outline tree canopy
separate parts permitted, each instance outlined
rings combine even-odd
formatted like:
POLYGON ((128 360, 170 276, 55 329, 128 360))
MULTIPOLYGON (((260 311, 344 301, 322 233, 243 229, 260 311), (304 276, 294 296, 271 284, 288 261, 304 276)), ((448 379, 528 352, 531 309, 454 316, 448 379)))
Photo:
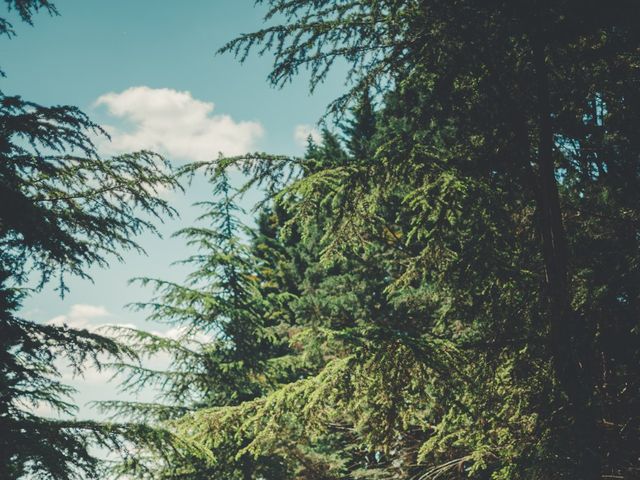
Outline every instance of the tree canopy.
POLYGON ((638 164, 634 132, 638 50, 637 9, 630 2, 556 2, 322 1, 267 1, 269 27, 237 38, 221 49, 246 59, 252 50, 275 55, 270 82, 281 86, 305 67, 310 70, 312 90, 338 60, 350 64, 352 89, 334 104, 336 112, 360 98, 357 111, 369 110, 361 92, 372 89, 379 104, 376 125, 357 117, 344 142, 329 134, 302 159, 280 160, 264 154, 212 162, 214 180, 231 166, 242 169, 253 184, 265 182, 272 202, 288 212, 278 236, 300 235, 297 245, 313 244, 316 254, 306 273, 321 271, 322 284, 302 281, 289 296, 288 306, 319 302, 294 314, 295 336, 289 334, 289 345, 303 358, 317 351, 315 369, 237 406, 214 405, 178 420, 178 430, 210 447, 214 457, 235 442, 236 458, 280 454, 299 478, 430 478, 463 475, 473 478, 598 478, 602 475, 632 477, 637 470, 635 445, 637 333, 638 164), (277 176, 294 171, 299 175, 283 184, 277 176))
MULTIPOLYGON (((81 337, 120 357, 115 361, 126 391, 153 384, 161 389, 156 402, 105 402, 102 407, 147 429, 117 468, 118 474, 151 479, 454 479, 637 478, 639 470, 640 361, 640 197, 638 63, 640 51, 639 10, 633 2, 413 0, 265 0, 267 27, 233 40, 221 49, 248 61, 251 51, 274 55, 271 83, 280 87, 307 68, 312 91, 338 61, 350 65, 348 91, 329 107, 338 117, 300 157, 256 153, 186 165, 181 175, 207 175, 213 189, 198 222, 177 232, 196 252, 184 261, 193 271, 182 283, 140 276, 138 281, 155 288, 155 297, 135 305, 155 320, 179 327, 180 338, 170 339, 139 330, 115 328, 118 341, 81 337), (243 195, 260 189, 264 194, 249 224, 239 221, 243 195), (173 358, 169 370, 148 368, 139 358, 163 352, 173 358), (230 181, 231 173, 244 175, 241 185, 230 181)), ((62 164, 47 158, 59 179, 33 190, 13 187, 49 222, 36 223, 57 248, 49 248, 40 237, 20 237, 20 217, 4 237, 14 250, 9 259, 24 267, 27 251, 46 281, 59 265, 75 273, 103 256, 86 256, 79 247, 109 237, 103 254, 122 244, 147 223, 136 223, 131 205, 160 213, 169 206, 147 195, 154 184, 171 179, 146 173, 104 174, 128 194, 114 201, 106 191, 88 224, 108 227, 90 229, 70 203, 40 207, 38 194, 57 199, 75 195, 75 184, 55 167, 70 164, 74 175, 83 175, 81 159, 62 164), (129 193, 131 178, 156 179, 149 185, 129 193)), ((54 137, 77 150, 85 141, 56 131, 54 137)), ((15 312, 15 289, 6 289, 5 312, 15 312)), ((130 158, 137 168, 152 168, 145 153, 130 158)), ((79 112, 66 110, 81 128, 93 128, 79 112)), ((18 143, 8 152, 21 156, 18 143)), ((23 105, 29 113, 42 107, 23 105)))
MULTIPOLYGON (((160 194, 161 190, 179 187, 167 161, 154 153, 145 151, 106 158, 99 156, 91 139, 93 135, 107 135, 75 106, 47 107, 0 92, 0 433, 0 478, 22 478, 65 479, 96 475, 101 464, 89 449, 91 444, 120 450, 131 435, 144 435, 149 439, 162 437, 141 425, 105 424, 94 421, 77 421, 72 418, 76 408, 70 400, 73 389, 61 381, 60 365, 67 364, 77 376, 91 366, 100 368, 106 357, 132 358, 136 353, 112 339, 87 331, 61 326, 39 324, 19 317, 21 299, 55 279, 61 295, 66 291, 65 277, 69 274, 89 278, 87 269, 94 265, 107 266, 109 260, 121 258, 126 249, 141 250, 134 237, 145 230, 155 231, 154 221, 174 215, 175 211, 160 194), (40 407, 52 412, 47 416, 36 413, 40 407)), ((55 7, 48 1, 7 1, 8 8, 15 8, 22 20, 29 22, 39 9, 55 13, 55 7)), ((3 19, 0 26, 4 33, 12 33, 10 24, 3 19)))

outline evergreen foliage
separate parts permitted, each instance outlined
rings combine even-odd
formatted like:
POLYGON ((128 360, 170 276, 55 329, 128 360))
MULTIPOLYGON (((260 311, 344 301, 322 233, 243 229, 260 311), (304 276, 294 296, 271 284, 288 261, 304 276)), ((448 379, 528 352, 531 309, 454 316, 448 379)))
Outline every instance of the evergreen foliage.
MULTIPOLYGON (((288 339, 291 354, 307 368, 234 406, 215 402, 172 423, 170 429, 211 450, 214 468, 228 468, 230 459, 258 462, 276 455, 286 466, 287 476, 259 471, 219 471, 222 478, 490 478, 497 479, 635 477, 638 473, 638 328, 638 197, 637 106, 638 10, 631 2, 493 2, 394 0, 268 1, 267 20, 284 22, 236 39, 223 48, 244 58, 254 49, 276 55, 270 81, 280 86, 304 68, 310 69, 312 90, 338 59, 351 65, 352 89, 332 106, 338 110, 357 100, 356 117, 341 141, 326 131, 322 145, 311 145, 303 160, 256 155, 196 165, 220 180, 226 168, 236 167, 249 176, 248 186, 266 185, 269 209, 286 212, 275 228, 278 242, 296 241, 289 260, 306 259, 294 288, 276 290, 286 305, 267 302, 262 320, 281 314, 281 339, 288 339), (372 115, 368 90, 374 91, 382 106, 372 115)), ((284 275, 271 267, 274 287, 284 275)))
MULTIPOLYGON (((73 389, 62 382, 60 369, 63 364, 78 376, 91 367, 100 369, 105 358, 132 358, 135 353, 115 341, 85 330, 78 330, 65 326, 43 325, 19 318, 20 301, 33 290, 29 285, 35 283, 35 291, 56 278, 61 295, 66 291, 65 276, 70 274, 88 278, 87 268, 94 265, 106 266, 110 258, 121 259, 124 250, 142 250, 133 238, 144 230, 156 231, 152 221, 175 213, 159 192, 179 186, 167 162, 151 152, 140 152, 107 159, 99 157, 91 140, 91 135, 106 135, 76 107, 64 106, 47 107, 0 93, 0 478, 66 479, 98 476, 102 463, 89 452, 90 444, 105 447, 112 451, 128 452, 127 439, 144 437, 149 444, 165 444, 170 440, 167 433, 150 429, 143 425, 110 424, 72 419, 76 408, 70 400, 73 389), (37 413, 40 408, 50 411, 48 416, 37 413)), ((41 8, 55 14, 55 8, 49 1, 7 1, 8 8, 15 8, 22 20, 31 23, 33 15, 41 8)), ((3 33, 12 33, 10 24, 2 19, 0 27, 3 33)))
MULTIPOLYGON (((212 183, 212 201, 203 202, 199 223, 177 232, 196 252, 184 261, 194 269, 182 284, 143 277, 136 281, 155 287, 155 297, 139 305, 154 320, 176 326, 182 334, 177 340, 119 327, 120 343, 87 333, 29 324, 15 317, 25 273, 32 268, 46 281, 59 270, 80 274, 122 246, 136 247, 130 236, 149 226, 131 208, 158 213, 169 208, 149 190, 173 182, 148 152, 104 162, 96 158, 83 130, 95 128, 81 113, 67 107, 46 109, 12 97, 5 100, 3 190, 29 217, 15 215, 0 202, 3 278, 2 317, 9 339, 3 352, 2 420, 15 433, 27 422, 35 434, 8 441, 9 479, 32 469, 56 479, 97 468, 84 448, 94 424, 49 422, 26 413, 19 403, 44 401, 63 411, 69 408, 49 360, 60 351, 78 366, 98 352, 111 354, 129 392, 153 384, 161 390, 156 403, 112 402, 102 408, 141 422, 138 426, 96 427, 99 443, 135 437, 135 448, 125 444, 118 474, 157 479, 296 479, 317 480, 470 478, 475 480, 636 478, 639 474, 640 397, 638 317, 640 313, 640 138, 635 131, 640 111, 638 91, 639 11, 633 2, 411 0, 266 0, 268 27, 229 42, 222 50, 245 59, 253 49, 276 56, 270 82, 280 86, 308 67, 313 90, 339 60, 350 64, 351 89, 333 104, 334 112, 350 111, 339 132, 324 129, 321 143, 310 142, 303 158, 254 154, 188 165, 182 174, 206 174, 212 183), (239 198, 259 187, 266 195, 254 212, 255 226, 240 223, 239 198), (64 461, 58 472, 38 447, 53 437, 64 461), (168 371, 150 368, 147 360, 162 352, 173 360, 168 371), (48 154, 49 150, 83 152, 82 158, 48 154), (239 187, 228 180, 233 169, 245 175, 239 187)), ((23 20, 48 2, 27 2, 23 20)))

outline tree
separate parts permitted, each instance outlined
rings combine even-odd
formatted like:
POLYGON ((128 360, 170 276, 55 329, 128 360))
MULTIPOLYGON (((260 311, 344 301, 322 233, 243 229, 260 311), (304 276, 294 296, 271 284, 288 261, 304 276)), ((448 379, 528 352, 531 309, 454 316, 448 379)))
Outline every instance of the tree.
MULTIPOLYGON (((299 478, 387 478, 446 473, 467 462, 475 472, 488 469, 496 436, 503 439, 494 448, 508 458, 526 451, 530 444, 522 443, 522 435, 531 440, 535 423, 524 405, 539 385, 521 385, 509 376, 516 363, 524 364, 531 357, 515 358, 466 346, 495 340, 496 328, 490 322, 495 311, 489 303, 469 305, 482 289, 494 289, 509 271, 482 271, 470 278, 466 261, 482 247, 481 262, 510 256, 504 249, 507 238, 494 234, 499 243, 486 242, 477 247, 475 233, 482 230, 493 207, 500 218, 504 197, 478 202, 484 186, 458 180, 451 169, 442 169, 423 199, 440 208, 428 214, 421 214, 421 197, 413 196, 410 183, 385 185, 374 174, 378 158, 347 156, 334 138, 326 133, 322 147, 314 147, 299 165, 303 173, 275 197, 292 212, 282 230, 301 229, 301 244, 312 242, 316 256, 308 264, 299 297, 289 302, 296 314, 294 323, 300 330, 296 343, 303 357, 315 359, 315 367, 309 373, 238 409, 210 408, 182 419, 183 432, 216 452, 216 445, 228 445, 241 433, 243 441, 235 450, 260 456, 274 451, 288 459, 299 478), (509 396, 508 407, 488 419, 482 432, 474 432, 469 426, 497 401, 497 395, 509 396), (465 259, 450 254, 453 240, 468 247, 465 259), (474 208, 469 221, 445 210, 474 208), (473 287, 459 285, 465 272, 473 287), (437 235, 430 235, 433 224, 441 228, 437 235), (432 471, 429 460, 443 466, 432 471), (473 188, 476 192, 471 198, 462 195, 473 188), (463 323, 459 320, 476 317, 474 322, 463 323), (403 199, 412 209, 402 208, 403 199), (449 323, 449 316, 462 319, 449 323)), ((377 130, 388 135, 374 135, 369 151, 380 151, 377 143, 393 133, 407 138, 407 130, 399 130, 391 108, 377 130)), ((237 166, 259 178, 275 173, 273 161, 236 158, 237 166)), ((522 308, 519 296, 506 307, 522 308)))
MULTIPOLYGON (((206 210, 200 219, 208 225, 188 228, 177 232, 199 251, 186 261, 195 268, 184 285, 157 280, 142 279, 155 284, 158 297, 138 306, 151 309, 151 319, 179 326, 185 336, 175 341, 138 331, 119 329, 124 341, 134 349, 153 355, 159 351, 168 352, 172 358, 170 371, 156 371, 128 363, 118 366, 125 375, 124 388, 132 388, 153 382, 162 387, 158 403, 147 404, 118 402, 103 404, 106 409, 138 418, 142 415, 153 424, 167 428, 177 434, 175 419, 185 414, 207 409, 217 409, 224 418, 208 427, 219 430, 222 435, 210 440, 203 438, 203 446, 212 453, 203 457, 174 456, 164 463, 147 452, 140 454, 145 466, 124 464, 123 471, 152 478, 179 478, 183 475, 199 478, 278 478, 311 477, 332 478, 348 464, 366 465, 371 463, 344 424, 314 440, 300 437, 301 424, 287 423, 286 428, 294 430, 283 436, 274 435, 278 448, 262 452, 247 450, 253 442, 252 433, 227 428, 249 419, 240 413, 299 379, 318 374, 335 351, 327 343, 326 332, 355 328, 379 308, 375 306, 381 280, 385 276, 373 258, 365 262, 354 258, 326 265, 320 261, 323 234, 331 207, 327 203, 317 211, 313 232, 307 230, 304 237, 290 223, 292 206, 286 201, 268 199, 258 210, 256 228, 241 227, 232 215, 235 210, 233 200, 240 192, 231 189, 223 165, 211 165, 215 201, 201 203, 206 210), (210 333, 212 339, 202 339, 202 332, 210 333)), ((321 146, 311 143, 305 158, 280 162, 281 172, 289 169, 287 176, 306 176, 330 166, 344 166, 349 158, 337 136, 325 130, 321 146)), ((366 124, 372 111, 366 108, 357 111, 353 125, 366 124)), ((366 134, 366 129, 347 129, 344 134, 350 138, 366 134)), ((276 164, 283 159, 271 158, 276 164)))
MULTIPOLYGON (((492 475, 496 478, 597 478, 602 474, 632 476, 638 467, 625 432, 628 419, 637 418, 636 395, 625 388, 638 383, 632 367, 640 349, 633 320, 637 315, 636 265, 637 229, 637 136, 628 129, 638 112, 634 89, 634 63, 638 50, 637 9, 630 3, 526 2, 355 1, 269 1, 267 19, 284 18, 286 22, 236 39, 222 49, 245 57, 254 46, 276 53, 271 82, 281 85, 306 66, 311 70, 311 88, 320 83, 337 58, 350 62, 354 89, 333 106, 340 108, 364 88, 378 87, 385 92, 385 117, 374 159, 324 169, 287 187, 281 195, 300 198, 293 223, 312 224, 314 208, 321 202, 333 202, 332 228, 326 238, 325 253, 341 255, 363 247, 384 224, 380 205, 396 191, 401 196, 396 215, 398 246, 407 253, 383 293, 408 306, 421 305, 436 313, 423 318, 421 326, 433 341, 426 343, 401 325, 391 328, 399 337, 395 352, 405 352, 404 364, 429 369, 428 361, 454 372, 458 364, 445 353, 455 346, 467 363, 458 379, 468 385, 460 390, 449 381, 434 385, 412 398, 404 376, 419 373, 401 370, 402 362, 387 364, 385 392, 402 391, 392 401, 403 406, 410 398, 423 408, 422 418, 428 418, 418 460, 425 463, 423 474, 441 474, 457 465, 471 476, 492 475), (439 346, 433 340, 443 336, 449 343, 439 346), (625 345, 624 353, 613 350, 612 345, 625 345), (623 420, 620 411, 632 412, 623 420), (451 387, 447 396, 439 388, 451 387)), ((348 371, 365 373, 345 357, 321 374, 287 390, 291 403, 276 396, 264 401, 252 418, 278 418, 283 405, 306 404, 304 412, 357 411, 357 405, 326 392, 349 388, 336 380, 348 371), (309 392, 314 389, 327 393, 322 403, 309 392)), ((256 435, 264 441, 266 424, 257 422, 256 435)), ((372 357, 386 361, 393 357, 379 353, 372 357)))
MULTIPOLYGON (((136 279, 144 285, 152 285, 157 295, 151 301, 138 303, 135 308, 149 310, 149 319, 172 325, 181 333, 178 338, 168 338, 135 329, 113 328, 124 343, 152 361, 161 352, 171 356, 170 368, 165 371, 130 362, 123 362, 114 366, 124 375, 122 389, 136 392, 142 386, 157 385, 161 390, 155 403, 126 402, 101 402, 102 408, 118 415, 145 421, 159 428, 170 428, 167 422, 203 408, 228 406, 233 407, 263 395, 281 375, 286 375, 286 368, 275 364, 283 349, 282 341, 276 339, 270 329, 276 327, 275 320, 269 318, 265 305, 267 301, 263 285, 267 280, 261 275, 255 251, 245 240, 255 233, 240 223, 237 217, 239 210, 234 202, 235 192, 225 173, 221 172, 213 187, 212 200, 198 203, 205 211, 198 219, 201 224, 188 227, 176 232, 197 252, 182 262, 193 267, 184 284, 149 278, 136 279)), ((277 457, 266 456, 255 461, 248 456, 236 456, 233 450, 227 456, 222 445, 214 456, 193 454, 177 448, 174 454, 163 459, 152 449, 143 450, 136 461, 122 463, 121 468, 123 472, 145 478, 253 478, 258 474, 276 478, 283 475, 283 466, 277 457)))
MULTIPOLYGON (((101 464, 87 449, 94 443, 114 449, 126 449, 126 438, 141 436, 158 439, 161 435, 142 426, 113 425, 71 419, 76 407, 68 399, 73 390, 60 381, 59 362, 66 362, 77 375, 93 364, 99 369, 105 356, 130 357, 134 353, 113 340, 88 331, 35 323, 18 317, 20 301, 29 291, 27 284, 36 280, 37 290, 56 277, 61 295, 66 291, 65 276, 71 274, 89 278, 87 267, 94 265, 106 266, 110 258, 122 259, 124 250, 142 250, 132 237, 146 230, 156 231, 152 220, 175 213, 160 193, 162 189, 179 187, 166 160, 150 152, 127 154, 105 159, 97 154, 90 136, 106 134, 75 107, 65 106, 46 107, 0 93, 0 280, 0 431, 0 477, 10 479, 23 477, 61 479, 96 476, 101 464), (60 415, 61 419, 45 417, 34 412, 43 406, 60 415)), ((24 21, 31 22, 33 14, 42 9, 55 14, 54 4, 46 1, 7 1, 8 8, 15 8, 24 21)), ((3 33, 11 33, 11 26, 4 18, 0 23, 3 33)))

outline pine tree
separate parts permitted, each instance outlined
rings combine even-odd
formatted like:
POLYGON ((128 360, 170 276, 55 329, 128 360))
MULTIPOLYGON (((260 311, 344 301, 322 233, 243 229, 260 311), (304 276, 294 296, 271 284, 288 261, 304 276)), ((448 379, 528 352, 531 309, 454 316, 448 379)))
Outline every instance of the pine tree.
MULTIPOLYGON (((70 401, 71 388, 60 381, 60 363, 65 362, 78 375, 91 366, 100 368, 105 357, 130 358, 134 353, 111 339, 83 330, 35 323, 18 317, 20 302, 29 292, 28 286, 35 281, 37 290, 55 278, 61 295, 66 291, 65 277, 70 274, 89 279, 88 267, 95 265, 106 266, 110 258, 122 259, 125 250, 142 250, 133 237, 145 230, 156 231, 152 221, 175 212, 159 194, 162 189, 178 187, 167 162, 151 152, 141 152, 105 159, 97 154, 89 136, 105 133, 74 106, 47 107, 0 93, 0 280, 0 478, 23 478, 64 479, 97 476, 102 464, 89 450, 90 444, 126 451, 128 438, 144 436, 151 442, 162 437, 140 425, 113 425, 72 419, 76 408, 70 401), (36 413, 38 407, 47 407, 54 413, 50 418, 36 413)), ((41 9, 56 14, 55 7, 48 1, 8 1, 8 8, 15 8, 22 19, 30 23, 34 14, 41 9)), ((2 33, 12 34, 10 23, 3 19, 0 23, 2 33)))
MULTIPOLYGON (((102 408, 115 414, 145 421, 159 428, 171 428, 167 421, 204 408, 225 407, 234 408, 244 402, 249 402, 269 391, 280 375, 287 375, 271 360, 282 355, 282 341, 274 339, 272 328, 277 328, 276 322, 265 308, 271 277, 264 277, 267 260, 255 254, 270 255, 275 252, 247 243, 256 234, 240 223, 238 217, 241 212, 234 201, 236 194, 226 174, 222 171, 214 183, 212 193, 213 200, 198 203, 205 212, 197 219, 200 224, 182 229, 175 234, 197 251, 182 262, 193 267, 184 284, 146 278, 138 279, 141 283, 153 286, 157 294, 150 302, 141 302, 134 307, 150 311, 148 319, 176 326, 182 333, 178 339, 169 339, 138 330, 115 328, 121 340, 151 361, 157 353, 163 352, 171 356, 171 369, 166 371, 151 369, 139 364, 123 362, 115 365, 124 376, 123 389, 136 392, 141 386, 157 385, 160 389, 157 403, 119 402, 101 403, 102 408)), ((283 477, 283 466, 277 456, 266 456, 255 460, 248 456, 236 456, 234 449, 220 445, 213 455, 188 454, 181 448, 164 460, 153 449, 139 454, 139 461, 122 463, 121 471, 147 478, 254 478, 257 474, 273 478, 283 477)))
MULTIPOLYGON (((381 86, 386 95, 374 158, 328 166, 285 187, 279 197, 296 201, 291 222, 309 236, 322 205, 331 205, 321 262, 327 264, 376 245, 386 232, 389 249, 399 250, 379 295, 398 309, 369 319, 368 328, 333 335, 356 343, 326 364, 320 373, 288 386, 239 412, 252 420, 254 439, 248 450, 256 452, 277 448, 274 435, 286 436, 291 422, 302 422, 309 431, 324 431, 347 412, 364 448, 399 456, 393 440, 413 435, 417 446, 409 458, 395 457, 392 463, 415 466, 400 473, 426 478, 461 473, 473 478, 597 478, 602 474, 632 478, 637 468, 637 453, 625 431, 637 418, 637 375, 632 368, 640 350, 633 318, 637 318, 637 236, 638 137, 629 129, 638 113, 634 90, 638 10, 628 3, 514 2, 328 1, 269 1, 268 19, 285 18, 286 22, 239 38, 223 48, 244 57, 255 45, 275 52, 272 82, 280 85, 308 66, 314 88, 338 58, 349 61, 355 88, 333 106, 342 107, 366 88, 381 86)), ((197 433, 197 422, 215 421, 220 412, 204 411, 184 421, 197 433)))
MULTIPOLYGON (((171 353, 173 370, 165 372, 153 371, 130 364, 119 365, 126 377, 125 388, 156 382, 161 386, 160 405, 117 402, 102 405, 106 409, 135 417, 145 413, 149 421, 178 433, 174 424, 165 420, 178 417, 188 411, 215 410, 235 424, 235 415, 248 405, 259 404, 266 397, 298 379, 318 374, 326 364, 327 358, 336 354, 326 344, 326 332, 354 327, 365 318, 375 295, 369 285, 373 279, 385 277, 374 267, 375 260, 371 260, 364 271, 361 262, 354 259, 325 266, 320 261, 323 234, 330 204, 318 211, 313 234, 308 229, 303 239, 295 227, 289 229, 291 205, 272 198, 258 210, 256 229, 241 228, 232 214, 236 209, 232 201, 238 194, 230 186, 223 168, 214 164, 211 171, 216 201, 201 203, 206 210, 200 219, 209 225, 189 228, 177 233, 199 251, 186 262, 195 268, 184 285, 149 279, 158 289, 159 297, 138 306, 149 308, 153 320, 179 324, 186 334, 176 342, 138 331, 121 330, 124 339, 135 349, 152 355, 161 350, 171 353), (213 338, 198 345, 188 333, 196 330, 210 332, 213 338), (254 383, 251 395, 241 395, 243 378, 254 383), (236 283, 226 280, 230 271, 243 272, 236 283), (225 344, 233 358, 231 362, 219 352, 225 344), (245 285, 238 292, 233 285, 245 285), (359 283, 360 293, 352 290, 359 283), (351 319, 344 319, 348 310, 351 319)), ((251 436, 231 431, 229 437, 217 437, 212 444, 205 440, 203 445, 211 451, 211 457, 173 457, 163 464, 151 455, 146 463, 156 465, 147 472, 153 478, 176 478, 187 474, 194 477, 255 478, 336 477, 335 464, 367 463, 356 444, 355 460, 339 450, 350 445, 352 437, 344 425, 314 441, 300 442, 299 427, 294 423, 287 426, 298 432, 291 440, 280 439, 278 448, 262 454, 241 453, 251 442, 251 436)), ((322 145, 311 144, 304 158, 284 165, 296 164, 297 175, 309 175, 329 166, 347 164, 349 157, 337 137, 325 130, 322 145)), ((123 470, 142 476, 146 475, 137 465, 125 464, 123 470)))
POLYGON ((352 111, 352 117, 343 128, 349 152, 352 157, 357 159, 361 159, 372 156, 375 153, 370 150, 374 145, 373 138, 376 132, 376 119, 371 97, 369 90, 365 89, 356 103, 355 107, 352 111))
MULTIPOLYGON (((244 252, 245 263, 254 265, 255 292, 261 306, 257 320, 269 339, 270 348, 261 350, 264 363, 260 374, 268 381, 254 399, 236 403, 237 396, 230 402, 223 396, 198 404, 187 401, 196 416, 206 402, 209 412, 216 411, 216 420, 207 420, 207 431, 216 431, 214 438, 199 437, 214 459, 209 466, 206 458, 190 458, 188 467, 179 459, 173 459, 159 471, 150 474, 156 478, 165 475, 170 479, 190 471, 193 476, 223 476, 227 478, 252 478, 257 475, 267 478, 340 478, 360 472, 359 477, 378 475, 382 477, 395 468, 389 459, 367 449, 352 428, 352 415, 336 417, 334 427, 313 437, 304 435, 304 423, 288 413, 279 420, 277 433, 268 428, 261 429, 272 448, 256 450, 252 418, 258 421, 268 420, 269 416, 254 415, 252 409, 260 406, 271 397, 287 399, 284 392, 298 380, 321 375, 330 359, 343 356, 347 350, 345 338, 357 338, 359 332, 380 335, 385 325, 376 325, 372 333, 371 319, 397 315, 381 295, 391 263, 387 252, 378 245, 368 248, 368 254, 350 255, 340 261, 321 262, 325 234, 333 220, 331 200, 315 210, 313 226, 307 224, 303 238, 291 222, 290 209, 296 209, 296 196, 288 200, 274 198, 270 206, 264 206, 258 217, 258 231, 244 233, 251 238, 251 249, 246 251, 236 243, 235 252, 244 252), (234 425, 247 421, 248 430, 236 431, 234 425)), ((150 304, 154 319, 165 321, 178 318, 171 313, 180 311, 179 318, 186 328, 204 324, 198 319, 205 318, 214 325, 220 316, 210 309, 203 315, 190 307, 194 298, 209 298, 208 305, 216 305, 210 294, 218 289, 221 270, 198 267, 194 273, 203 284, 198 290, 161 282, 163 289, 159 298, 150 304)), ((179 344, 157 338, 148 344, 149 334, 135 332, 137 350, 148 346, 152 353, 157 345, 165 344, 174 355, 174 365, 180 365, 182 372, 144 372, 146 381, 152 375, 164 383, 166 395, 176 390, 177 378, 194 385, 201 385, 193 375, 201 368, 196 365, 224 364, 220 358, 189 354, 193 361, 188 369, 182 368, 182 352, 186 351, 187 339, 179 344)), ((336 136, 325 130, 322 145, 311 145, 304 158, 295 162, 302 178, 332 167, 341 168, 351 160, 336 136)), ((213 265, 231 261, 235 256, 220 257, 210 240, 218 232, 225 232, 224 223, 213 222, 214 229, 197 229, 201 254, 195 265, 213 265)), ((127 407, 152 411, 156 422, 164 419, 162 406, 120 404, 106 405, 127 414, 127 407)), ((210 209, 206 219, 224 218, 229 210, 225 202, 206 204, 210 209)), ((222 382, 215 390, 221 392, 235 384, 233 379, 207 375, 209 381, 222 382)), ((242 324, 248 311, 244 304, 230 321, 242 324)), ((226 177, 218 166, 212 170, 215 181, 226 185, 226 177)), ((244 341, 261 338, 244 329, 244 341)), ((357 109, 354 124, 362 124, 364 119, 358 117, 364 109, 357 109)), ((218 194, 229 191, 226 187, 217 189, 218 194)), ((413 448, 413 443, 409 442, 403 448, 413 448)), ((234 371, 236 378, 242 377, 241 373, 234 371)), ((395 442, 399 448, 405 441, 395 442)), ((211 347, 203 346, 203 353, 211 347)))

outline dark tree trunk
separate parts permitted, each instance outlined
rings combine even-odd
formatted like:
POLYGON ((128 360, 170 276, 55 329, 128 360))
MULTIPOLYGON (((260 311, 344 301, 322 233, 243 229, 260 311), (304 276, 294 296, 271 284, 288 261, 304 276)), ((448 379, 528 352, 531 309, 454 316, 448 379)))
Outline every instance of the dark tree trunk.
POLYGON ((559 384, 569 404, 566 412, 570 421, 570 430, 564 439, 566 450, 572 453, 572 467, 576 480, 590 480, 600 478, 597 429, 596 420, 590 405, 591 386, 588 380, 589 376, 584 370, 585 362, 581 328, 576 312, 572 311, 568 274, 568 252, 566 236, 564 228, 553 156, 554 142, 545 44, 541 35, 534 35, 532 48, 537 87, 537 106, 539 139, 538 144, 538 208, 545 274, 545 292, 549 331, 549 348, 559 384))

